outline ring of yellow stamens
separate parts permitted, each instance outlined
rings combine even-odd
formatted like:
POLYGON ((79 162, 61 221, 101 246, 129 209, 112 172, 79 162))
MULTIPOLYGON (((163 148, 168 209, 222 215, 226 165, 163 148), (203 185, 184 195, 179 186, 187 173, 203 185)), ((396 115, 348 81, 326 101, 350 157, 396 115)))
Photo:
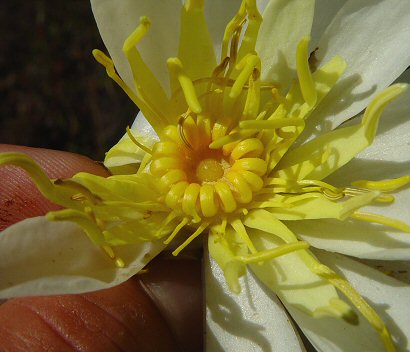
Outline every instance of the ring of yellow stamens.
POLYGON ((153 176, 158 177, 158 186, 165 195, 165 202, 167 206, 174 210, 182 212, 186 216, 191 217, 194 222, 198 222, 203 218, 211 218, 221 211, 225 213, 231 213, 238 209, 241 204, 249 204, 253 198, 253 192, 258 191, 263 187, 263 177, 267 169, 266 163, 261 157, 265 147, 258 138, 246 138, 237 142, 231 151, 226 152, 223 147, 212 149, 208 146, 212 143, 213 127, 207 118, 201 118, 196 121, 191 117, 183 119, 182 133, 177 126, 167 126, 160 142, 154 145, 150 170, 153 176))

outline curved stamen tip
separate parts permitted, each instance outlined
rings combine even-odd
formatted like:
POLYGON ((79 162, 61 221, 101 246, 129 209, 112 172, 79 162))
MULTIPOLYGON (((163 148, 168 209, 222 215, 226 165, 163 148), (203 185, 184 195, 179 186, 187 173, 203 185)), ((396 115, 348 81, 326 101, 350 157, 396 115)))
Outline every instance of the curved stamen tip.
POLYGON ((185 72, 183 65, 180 59, 175 57, 167 58, 167 64, 170 71, 178 80, 184 95, 186 101, 191 111, 197 114, 202 113, 202 108, 197 96, 194 85, 192 81, 185 72))
POLYGON ((304 99, 308 105, 312 107, 316 104, 317 100, 317 93, 314 80, 310 71, 308 59, 308 48, 310 40, 309 36, 302 38, 297 47, 296 56, 297 76, 298 74, 300 88, 304 99))

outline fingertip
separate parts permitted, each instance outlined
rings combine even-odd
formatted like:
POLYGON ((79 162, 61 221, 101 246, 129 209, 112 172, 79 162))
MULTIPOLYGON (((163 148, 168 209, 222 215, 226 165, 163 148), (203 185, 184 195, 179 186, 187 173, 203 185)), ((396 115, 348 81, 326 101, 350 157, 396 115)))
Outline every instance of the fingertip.
MULTIPOLYGON (((44 215, 50 211, 60 209, 60 206, 54 204, 43 197, 29 177, 22 169, 12 166, 0 167, 0 178, 2 182, 0 184, 0 231, 15 223, 27 218, 44 215)), ((102 176, 109 176, 108 172, 103 166, 84 156, 67 152, 36 148, 0 144, 0 152, 18 152, 26 154, 33 158, 44 170, 50 178, 67 178, 72 176, 76 173, 82 171, 102 176)))

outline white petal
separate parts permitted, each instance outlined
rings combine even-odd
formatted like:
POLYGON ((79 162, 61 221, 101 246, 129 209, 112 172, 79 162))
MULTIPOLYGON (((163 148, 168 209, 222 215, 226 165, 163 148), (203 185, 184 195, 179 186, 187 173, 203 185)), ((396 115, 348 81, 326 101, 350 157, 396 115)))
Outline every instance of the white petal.
MULTIPOLYGON (((410 300, 410 287, 398 281, 371 268, 340 255, 326 253, 318 251, 315 253, 319 260, 334 270, 342 273, 357 290, 371 305, 383 320, 392 335, 398 351, 407 351, 410 346, 408 342, 410 338, 410 316, 409 312, 410 300)), ((351 352, 372 351, 385 351, 378 336, 361 316, 359 326, 350 326, 339 320, 324 319, 312 320, 301 314, 292 310, 292 315, 314 346, 320 351, 347 351, 351 352)))
POLYGON ((360 262, 377 270, 404 283, 410 286, 410 261, 391 261, 375 260, 371 260, 362 259, 360 262))
POLYGON ((127 84, 134 89, 134 83, 129 65, 122 51, 122 47, 125 40, 135 29, 139 23, 140 16, 148 16, 151 20, 151 27, 147 36, 138 46, 140 52, 142 57, 161 83, 164 89, 168 90, 168 73, 166 63, 166 58, 177 55, 178 50, 179 24, 181 5, 180 0, 143 1, 145 0, 123 0, 119 1, 103 0, 91 0, 92 9, 102 38, 111 56, 120 75, 127 84))
POLYGON ((162 250, 164 246, 162 243, 143 243, 115 248, 116 254, 124 260, 126 267, 120 269, 115 266, 113 260, 109 259, 97 246, 93 244, 79 227, 69 222, 50 222, 43 217, 29 218, 12 226, 0 233, 0 294, 0 298, 34 295, 42 295, 68 293, 77 293, 96 290, 113 286, 125 281, 139 271, 148 262, 162 250))
POLYGON ((314 1, 308 0, 272 0, 267 6, 263 14, 263 19, 256 45, 256 51, 258 52, 262 62, 262 80, 280 83, 280 88, 286 91, 291 81, 294 77, 296 65, 296 48, 301 38, 310 34, 313 19, 314 1))
POLYGON ((304 133, 305 139, 312 134, 319 134, 334 128, 344 121, 360 112, 368 104, 372 97, 394 81, 410 64, 410 2, 399 0, 384 0, 380 1, 366 0, 349 0, 337 15, 324 34, 318 45, 319 49, 316 53, 316 58, 323 64, 336 55, 343 57, 347 63, 347 68, 343 76, 320 105, 310 118, 311 123, 304 133))
MULTIPOLYGON (((127 133, 125 133, 118 143, 111 148, 106 154, 104 164, 112 173, 116 173, 116 168, 126 165, 134 165, 140 163, 146 153, 135 144, 131 140, 127 133)), ((133 136, 146 147, 151 148, 159 139, 152 127, 145 118, 140 110, 130 129, 133 136)))
MULTIPOLYGON (((373 180, 391 179, 410 173, 410 146, 409 142, 410 124, 409 116, 410 112, 410 91, 406 91, 399 99, 388 106, 382 116, 376 137, 373 144, 361 153, 357 157, 328 177, 325 181, 340 187, 349 186, 353 181, 362 179, 373 180)), ((357 221, 348 221, 342 222, 331 220, 312 220, 301 223, 288 221, 287 225, 302 238, 306 240, 315 247, 346 254, 362 258, 391 260, 410 259, 410 234, 373 224, 357 221)), ((410 188, 406 187, 394 193, 396 199, 393 204, 365 207, 363 211, 376 213, 403 221, 410 225, 410 188)))
MULTIPOLYGON (((409 142, 410 126, 410 90, 407 89, 404 94, 386 108, 380 120, 376 137, 371 145, 358 155, 358 159, 366 160, 370 163, 379 161, 385 164, 378 167, 359 169, 351 176, 358 177, 357 172, 367 172, 367 177, 371 177, 371 173, 377 172, 377 177, 383 177, 388 178, 399 174, 395 164, 399 163, 410 162, 410 146, 409 142)), ((410 172, 410 164, 402 164, 400 168, 403 172, 410 172)), ((350 166, 348 172, 350 173, 354 166, 350 166)), ((344 171, 341 168, 340 174, 344 171)))
POLYGON ((158 136, 141 111, 139 111, 131 127, 131 131, 139 135, 143 135, 150 138, 157 139, 158 141, 158 136))
POLYGON ((352 220, 340 221, 332 219, 321 219, 319 220, 287 221, 286 224, 299 238, 308 242, 311 246, 332 252, 336 252, 360 258, 391 260, 410 260, 410 234, 404 233, 397 230, 393 230, 374 224, 357 220, 352 220))
POLYGON ((311 33, 311 41, 310 45, 313 50, 318 43, 324 32, 327 27, 333 19, 335 15, 346 2, 348 0, 331 0, 333 1, 325 0, 315 0, 315 9, 314 16, 311 33))
POLYGON ((216 57, 219 63, 220 58, 221 48, 222 41, 225 28, 228 23, 234 16, 239 9, 240 3, 236 0, 226 0, 222 1, 218 0, 209 0, 205 2, 205 17, 208 25, 208 29, 210 33, 214 46, 214 50, 216 57))
POLYGON ((228 288, 222 271, 206 250, 204 254, 206 301, 206 334, 205 351, 210 352, 237 351, 270 351, 293 352, 304 350, 291 322, 277 297, 260 283, 249 273, 241 279, 242 292, 238 295, 231 293, 228 288))

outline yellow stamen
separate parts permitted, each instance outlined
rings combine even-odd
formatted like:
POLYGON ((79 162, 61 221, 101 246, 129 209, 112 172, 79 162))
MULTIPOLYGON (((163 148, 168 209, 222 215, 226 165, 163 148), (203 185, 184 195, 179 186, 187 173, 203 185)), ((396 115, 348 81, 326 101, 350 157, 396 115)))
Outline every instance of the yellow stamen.
POLYGON ((242 129, 256 129, 261 130, 272 129, 276 129, 289 126, 304 126, 305 123, 303 119, 297 118, 276 118, 278 119, 266 120, 251 120, 241 121, 238 126, 242 129))
POLYGON ((258 252, 252 242, 241 220, 237 219, 236 219, 231 222, 231 225, 245 244, 246 244, 251 253, 255 255, 258 252))
MULTIPOLYGON (((390 352, 394 352, 395 348, 390 335, 385 325, 382 320, 378 315, 360 295, 349 283, 349 282, 338 275, 325 265, 316 262, 314 265, 310 266, 316 274, 327 280, 341 291, 354 305, 369 322, 380 335, 387 351, 390 352)), ((312 257, 312 263, 314 260, 312 257)))
POLYGON ((134 31, 125 41, 123 47, 123 52, 127 58, 132 71, 137 91, 149 105, 163 119, 164 123, 170 123, 173 121, 169 119, 170 113, 170 103, 161 85, 155 76, 143 60, 136 46, 147 33, 150 27, 150 21, 148 17, 144 16, 140 18, 140 23, 134 31))
POLYGON ((240 95, 242 91, 244 86, 251 76, 255 68, 260 70, 261 65, 260 58, 256 55, 246 55, 237 66, 236 69, 240 70, 240 73, 233 85, 229 94, 230 98, 235 98, 240 95))
POLYGON ((131 141, 141 149, 145 151, 146 153, 151 154, 152 154, 152 151, 147 147, 142 144, 136 140, 136 139, 133 135, 128 125, 126 128, 126 132, 131 141))
POLYGON ((360 180, 353 182, 352 185, 356 187, 369 189, 374 190, 378 190, 386 192, 392 192, 406 185, 410 182, 410 175, 406 175, 395 179, 389 180, 376 181, 360 180))
POLYGON ((176 256, 187 246, 197 237, 209 226, 209 223, 205 222, 201 224, 193 234, 176 249, 171 253, 175 256, 176 256))
POLYGON ((150 123, 154 130, 158 132, 164 127, 164 116, 147 103, 142 99, 136 95, 133 91, 119 76, 116 72, 114 66, 113 61, 108 57, 101 51, 97 49, 93 49, 92 53, 97 62, 106 68, 107 75, 115 82, 140 109, 140 110, 144 112, 144 115, 150 123))
POLYGON ((312 107, 316 104, 317 100, 317 93, 315 88, 315 84, 311 73, 308 61, 308 47, 310 38, 306 37, 300 41, 297 48, 296 57, 297 74, 298 74, 300 88, 304 99, 308 105, 312 107))
POLYGON ((271 260, 280 256, 300 250, 307 249, 309 248, 309 243, 302 241, 298 241, 298 242, 286 244, 280 246, 276 248, 273 248, 269 250, 262 251, 258 251, 251 255, 241 256, 235 256, 235 259, 244 263, 245 264, 250 264, 262 262, 266 261, 271 260))
POLYGON ((199 114, 203 110, 198 100, 192 80, 184 73, 182 62, 177 58, 170 58, 167 60, 168 68, 177 78, 184 94, 187 103, 190 109, 195 113, 199 114))
POLYGON ((390 227, 406 232, 410 232, 410 226, 403 222, 399 220, 390 218, 377 214, 368 213, 359 211, 355 211, 351 216, 353 218, 364 221, 381 224, 390 227))
POLYGON ((177 225, 171 234, 164 242, 164 244, 169 244, 175 237, 184 226, 188 224, 189 220, 188 218, 183 218, 181 222, 177 225))

